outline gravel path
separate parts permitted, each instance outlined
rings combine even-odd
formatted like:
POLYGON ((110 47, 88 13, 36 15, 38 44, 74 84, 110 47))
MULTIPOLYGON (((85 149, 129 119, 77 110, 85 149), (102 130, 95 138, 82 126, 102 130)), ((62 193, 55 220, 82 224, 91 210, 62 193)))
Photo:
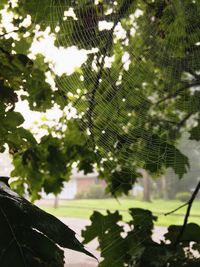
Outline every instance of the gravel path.
MULTIPOLYGON (((66 263, 65 267, 97 267, 98 263, 93 259, 81 253, 75 252, 71 250, 66 250, 65 253, 66 263)), ((77 237, 81 242, 81 230, 85 228, 85 226, 90 224, 90 221, 85 219, 69 218, 60 218, 61 220, 77 233, 77 237)), ((156 241, 160 241, 163 237, 164 233, 166 233, 166 227, 162 227, 156 226, 154 231, 153 238, 156 241)), ((86 248, 98 258, 100 258, 100 254, 96 249, 98 245, 98 244, 97 240, 94 240, 87 245, 86 248)))

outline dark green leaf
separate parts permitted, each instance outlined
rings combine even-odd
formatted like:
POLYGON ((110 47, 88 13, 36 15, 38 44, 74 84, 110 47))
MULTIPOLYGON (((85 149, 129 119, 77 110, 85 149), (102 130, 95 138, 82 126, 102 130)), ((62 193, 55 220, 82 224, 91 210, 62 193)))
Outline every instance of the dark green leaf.
MULTIPOLYGON (((42 264, 41 262, 55 261, 56 266, 62 266, 63 258, 62 251, 54 244, 57 244, 62 247, 82 252, 92 257, 94 257, 91 253, 84 249, 83 245, 76 239, 74 231, 69 228, 55 217, 41 210, 27 201, 27 200, 19 196, 15 193, 4 183, 0 181, 0 213, 1 219, 0 221, 2 230, 0 232, 1 238, 4 242, 1 241, 0 260, 5 267, 10 266, 12 259, 16 256, 16 260, 15 267, 30 266, 27 261, 36 266, 47 266, 42 264), (42 244, 46 246, 42 249, 38 249, 42 244), (21 229, 23 228, 25 232, 21 236, 21 229), (11 246, 12 250, 9 250, 9 246, 11 246), (28 234, 26 232, 27 228, 28 234)), ((50 263, 49 266, 51 266, 55 266, 50 263)))
MULTIPOLYGON (((196 242, 200 242, 200 226, 194 223, 189 223, 185 228, 185 229, 182 236, 181 237, 180 242, 184 241, 187 242, 192 242, 192 241, 196 242)), ((166 239, 171 241, 172 243, 176 241, 177 238, 182 226, 175 225, 171 225, 170 227, 169 225, 168 231, 165 235, 165 237, 166 239)))

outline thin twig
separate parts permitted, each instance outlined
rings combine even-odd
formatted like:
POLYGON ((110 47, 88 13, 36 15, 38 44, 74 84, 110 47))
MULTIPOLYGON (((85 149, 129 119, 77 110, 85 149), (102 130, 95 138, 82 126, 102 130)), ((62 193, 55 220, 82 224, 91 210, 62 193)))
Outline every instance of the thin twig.
POLYGON ((0 38, 1 38, 9 34, 14 33, 19 31, 19 28, 18 30, 14 30, 9 32, 6 32, 2 34, 0 34, 0 38))
POLYGON ((187 114, 177 125, 177 130, 181 130, 179 129, 184 126, 186 122, 193 114, 193 112, 191 112, 187 114))
POLYGON ((93 89, 91 91, 89 95, 88 100, 89 106, 87 115, 88 117, 88 126, 91 136, 91 137, 94 144, 93 129, 93 116, 95 105, 95 96, 99 86, 100 81, 103 71, 104 64, 106 55, 106 52, 103 57, 102 61, 100 65, 100 68, 97 74, 93 89))
POLYGON ((188 202, 187 202, 183 204, 177 208, 171 211, 164 214, 166 216, 170 215, 170 214, 174 213, 184 207, 188 205, 188 202))
POLYGON ((180 88, 176 91, 173 93, 169 94, 165 97, 155 103, 155 105, 158 105, 163 102, 169 99, 175 98, 176 97, 182 92, 189 88, 200 85, 200 83, 199 82, 195 82, 193 83, 184 85, 184 86, 180 88))
POLYGON ((200 75, 199 75, 196 73, 194 73, 196 72, 189 68, 186 70, 194 77, 196 77, 194 78, 198 81, 200 81, 200 75))
POLYGON ((99 86, 101 77, 102 77, 104 67, 105 63, 105 59, 112 46, 113 40, 113 34, 116 26, 121 19, 130 7, 133 4, 134 0, 124 0, 124 1, 120 8, 114 21, 113 27, 111 29, 106 43, 104 49, 104 53, 102 59, 100 56, 97 62, 97 64, 99 67, 96 78, 94 84, 93 88, 90 93, 88 98, 89 106, 87 115, 88 117, 88 126, 91 136, 91 138, 94 144, 93 129, 93 116, 95 105, 95 96, 99 86), (100 60, 101 58, 101 62, 99 62, 100 60))
POLYGON ((199 181, 189 201, 188 200, 188 205, 184 219, 184 222, 178 235, 174 244, 175 245, 177 245, 181 239, 182 236, 184 232, 187 225, 188 219, 189 218, 191 209, 193 202, 195 199, 200 189, 200 181, 199 181))

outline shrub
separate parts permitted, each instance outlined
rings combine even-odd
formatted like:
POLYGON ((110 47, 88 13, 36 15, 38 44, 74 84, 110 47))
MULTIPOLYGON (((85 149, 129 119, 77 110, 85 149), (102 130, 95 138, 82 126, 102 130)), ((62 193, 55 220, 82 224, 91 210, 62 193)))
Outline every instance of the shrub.
POLYGON ((188 192, 178 192, 175 197, 176 199, 180 201, 185 202, 189 201, 191 194, 188 192))
POLYGON ((93 184, 95 185, 90 186, 90 187, 87 191, 83 191, 76 194, 76 199, 102 199, 110 197, 105 193, 105 188, 101 186, 103 185, 93 184))
POLYGON ((75 197, 77 199, 87 199, 87 192, 86 191, 82 191, 78 193, 77 193, 75 197))
POLYGON ((102 187, 102 185, 92 185, 89 189, 87 193, 87 198, 90 199, 102 199, 107 197, 105 193, 105 188, 102 187))

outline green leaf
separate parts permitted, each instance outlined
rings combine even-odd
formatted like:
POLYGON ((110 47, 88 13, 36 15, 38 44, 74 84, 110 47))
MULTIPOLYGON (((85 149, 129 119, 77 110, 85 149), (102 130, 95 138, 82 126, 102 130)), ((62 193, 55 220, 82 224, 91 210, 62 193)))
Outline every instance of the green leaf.
MULTIPOLYGON (((6 230, 2 235, 0 234, 3 239, 4 243, 0 244, 0 251, 3 251, 2 256, 0 262, 2 267, 13 266, 35 266, 42 267, 46 266, 53 267, 63 267, 64 263, 64 255, 63 251, 48 238, 42 234, 35 230, 24 227, 13 227, 10 223, 10 229, 6 229, 6 224, 5 227, 6 230), (5 251, 5 246, 10 238, 12 244, 12 233, 9 231, 12 231, 16 239, 10 247, 10 248, 5 251), (9 239, 7 241, 4 235, 9 239), (21 254, 16 252, 21 251, 21 254)), ((5 220, 5 217, 0 218, 5 220)))
MULTIPOLYGON (((185 242, 193 242, 191 241, 198 242, 199 244, 200 240, 200 226, 194 223, 190 223, 188 224, 187 224, 183 233, 183 234, 180 239, 180 242, 184 241, 185 242)), ((182 226, 174 225, 170 225, 168 229, 168 231, 165 235, 165 239, 171 241, 169 242, 174 243, 176 240, 181 230, 182 226)))
POLYGON ((197 126, 192 128, 190 131, 190 140, 194 140, 199 141, 200 139, 200 122, 198 119, 198 125, 197 126))
POLYGON ((157 219, 157 217, 152 215, 152 213, 151 211, 139 208, 132 208, 128 210, 133 219, 129 223, 131 226, 132 224, 134 228, 133 233, 136 232, 138 232, 139 239, 142 240, 151 240, 151 237, 154 225, 154 221, 158 220, 157 219))
POLYGON ((19 134, 22 139, 26 139, 31 145, 35 145, 37 142, 35 138, 34 137, 31 132, 21 127, 17 129, 17 133, 19 134))
MULTIPOLYGON (((20 3, 22 6, 23 4, 23 8, 27 14, 31 15, 31 16, 33 20, 36 24, 40 24, 43 30, 50 24, 51 20, 52 11, 51 6, 52 4, 47 0, 40 1, 40 0, 31 1, 21 0, 20 3)), ((53 26, 53 23, 51 23, 51 26, 53 26)))
POLYGON ((70 146, 75 146, 77 145, 82 146, 86 144, 86 138, 83 131, 81 131, 80 127, 77 122, 76 120, 70 120, 67 124, 67 129, 65 133, 65 137, 67 142, 70 146))
POLYGON ((94 239, 96 237, 100 237, 104 235, 107 230, 111 230, 112 228, 117 222, 122 220, 122 216, 121 215, 120 216, 118 211, 111 213, 108 211, 107 210, 107 215, 103 215, 99 212, 98 211, 94 211, 90 218, 92 223, 91 225, 86 227, 86 228, 87 229, 82 231, 82 235, 84 238, 84 243, 87 243, 94 239))
POLYGON ((6 5, 8 1, 9 0, 1 0, 0 5, 0 9, 3 9, 4 5, 6 5))
POLYGON ((5 120, 4 125, 6 126, 8 126, 12 128, 18 127, 17 126, 22 124, 24 121, 24 119, 22 115, 20 115, 22 114, 18 112, 14 112, 10 111, 11 112, 8 112, 7 111, 5 120))
POLYGON ((97 237, 101 248, 101 255, 104 259, 100 264, 101 267, 111 266, 117 263, 117 266, 122 267, 126 256, 126 252, 127 246, 122 237, 121 234, 124 228, 117 223, 122 220, 121 214, 119 215, 118 211, 111 213, 107 210, 107 215, 103 215, 99 212, 95 211, 91 217, 92 224, 86 227, 86 230, 82 231, 82 235, 84 238, 84 244, 89 242, 97 237))
POLYGON ((30 263, 28 266, 35 264, 34 266, 54 266, 54 265, 42 265, 41 262, 55 261, 55 267, 56 266, 63 266, 63 253, 56 245, 81 252, 85 253, 89 256, 94 257, 91 253, 87 251, 81 243, 76 239, 74 230, 72 230, 59 220, 53 216, 43 211, 15 193, 3 182, 0 181, 0 218, 1 216, 0 224, 1 228, 0 233, 1 238, 0 241, 0 255, 4 255, 0 258, 1 266, 6 267, 10 266, 11 262, 15 259, 15 263, 14 266, 18 267, 27 266, 26 261, 30 263), (43 249, 38 247, 44 245, 43 249), (32 248, 35 248, 33 253, 32 248), (10 245, 12 249, 9 249, 10 245), (25 232, 22 231, 23 228, 25 232), (28 234, 26 231, 27 228, 28 234))
POLYGON ((18 41, 15 41, 15 45, 14 50, 17 52, 15 53, 23 54, 27 54, 32 44, 33 38, 29 37, 30 38, 22 38, 18 41))

